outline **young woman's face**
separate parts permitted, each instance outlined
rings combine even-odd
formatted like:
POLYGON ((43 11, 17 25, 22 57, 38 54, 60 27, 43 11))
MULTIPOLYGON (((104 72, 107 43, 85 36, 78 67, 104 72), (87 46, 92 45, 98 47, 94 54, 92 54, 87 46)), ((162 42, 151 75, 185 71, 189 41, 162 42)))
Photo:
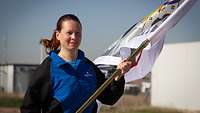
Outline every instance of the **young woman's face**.
POLYGON ((69 50, 77 50, 79 48, 81 41, 82 33, 82 29, 79 23, 75 21, 71 20, 67 20, 62 23, 62 28, 60 32, 58 31, 57 30, 56 36, 59 41, 60 41, 61 49, 63 48, 69 50))

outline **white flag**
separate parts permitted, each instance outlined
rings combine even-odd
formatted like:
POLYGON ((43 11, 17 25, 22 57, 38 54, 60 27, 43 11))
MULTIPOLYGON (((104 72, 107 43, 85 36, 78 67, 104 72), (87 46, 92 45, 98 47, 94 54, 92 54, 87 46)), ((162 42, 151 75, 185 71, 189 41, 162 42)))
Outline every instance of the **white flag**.
POLYGON ((175 26, 180 19, 185 15, 194 4, 197 0, 167 0, 166 2, 162 4, 162 5, 149 15, 134 25, 123 35, 115 42, 110 46, 108 48, 103 55, 95 59, 94 62, 98 67, 101 71, 105 73, 105 75, 109 77, 115 70, 117 65, 122 61, 120 60, 127 58, 130 54, 133 51, 138 48, 141 43, 145 40, 148 39, 150 40, 150 44, 142 51, 141 56, 137 65, 130 70, 130 71, 126 73, 125 78, 126 82, 128 82, 142 78, 150 72, 154 64, 162 49, 164 42, 165 36, 170 29, 175 26))

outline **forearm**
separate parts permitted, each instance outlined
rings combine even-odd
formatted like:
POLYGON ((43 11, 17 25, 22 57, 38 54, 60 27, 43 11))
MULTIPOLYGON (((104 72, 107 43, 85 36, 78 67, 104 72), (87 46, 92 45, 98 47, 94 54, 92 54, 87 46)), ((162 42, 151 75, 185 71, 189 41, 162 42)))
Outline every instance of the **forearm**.
POLYGON ((113 81, 98 97, 98 101, 99 100, 104 104, 112 105, 116 103, 122 95, 124 91, 124 87, 125 81, 123 76, 121 79, 117 81, 113 81))

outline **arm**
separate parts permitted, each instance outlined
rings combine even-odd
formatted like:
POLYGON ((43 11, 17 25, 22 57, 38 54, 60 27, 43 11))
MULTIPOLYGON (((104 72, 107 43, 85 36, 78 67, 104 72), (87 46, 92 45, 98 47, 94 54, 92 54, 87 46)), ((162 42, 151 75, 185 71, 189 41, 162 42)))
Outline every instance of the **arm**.
POLYGON ((29 85, 24 97, 21 107, 20 106, 21 113, 41 113, 42 109, 44 106, 45 99, 47 98, 48 93, 50 89, 49 85, 49 81, 50 71, 49 73, 50 61, 47 59, 38 67, 33 75, 31 75, 29 85))
MULTIPOLYGON (((125 82, 124 77, 120 77, 122 78, 117 81, 113 81, 100 95, 96 98, 104 104, 111 105, 115 104, 119 99, 122 95, 124 91, 124 86, 125 82)), ((97 88, 99 88, 106 80, 105 75, 95 66, 94 65, 97 76, 97 88)))
MULTIPOLYGON (((116 77, 115 80, 117 81, 113 81, 110 85, 109 83, 109 86, 96 98, 104 104, 112 105, 116 103, 122 95, 124 91, 124 86, 125 82, 124 77, 125 76, 120 77, 120 80, 119 77, 116 77)), ((97 83, 97 90, 106 80, 105 75, 103 74, 95 64, 88 59, 86 57, 87 62, 89 63, 93 66, 96 73, 97 83)), ((131 64, 134 64, 130 61, 127 61, 125 60, 121 62, 117 67, 117 69, 120 69, 122 73, 122 75, 126 73, 133 65, 131 64)))

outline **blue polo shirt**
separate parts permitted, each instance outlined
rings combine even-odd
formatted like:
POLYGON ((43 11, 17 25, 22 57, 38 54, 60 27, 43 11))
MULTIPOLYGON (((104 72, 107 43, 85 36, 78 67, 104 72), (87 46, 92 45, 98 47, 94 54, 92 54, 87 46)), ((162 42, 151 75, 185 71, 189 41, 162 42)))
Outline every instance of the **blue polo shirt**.
MULTIPOLYGON (((65 113, 74 113, 95 91, 96 87, 96 75, 94 70, 92 66, 86 62, 85 56, 83 51, 79 50, 78 52, 78 56, 76 60, 71 62, 67 62, 60 57, 55 51, 50 52, 50 56, 52 60, 50 69, 51 71, 51 78, 52 92, 52 96, 60 102, 63 108, 64 112, 65 113)), ((84 113, 91 113, 94 105, 94 101, 85 111, 84 113)))

